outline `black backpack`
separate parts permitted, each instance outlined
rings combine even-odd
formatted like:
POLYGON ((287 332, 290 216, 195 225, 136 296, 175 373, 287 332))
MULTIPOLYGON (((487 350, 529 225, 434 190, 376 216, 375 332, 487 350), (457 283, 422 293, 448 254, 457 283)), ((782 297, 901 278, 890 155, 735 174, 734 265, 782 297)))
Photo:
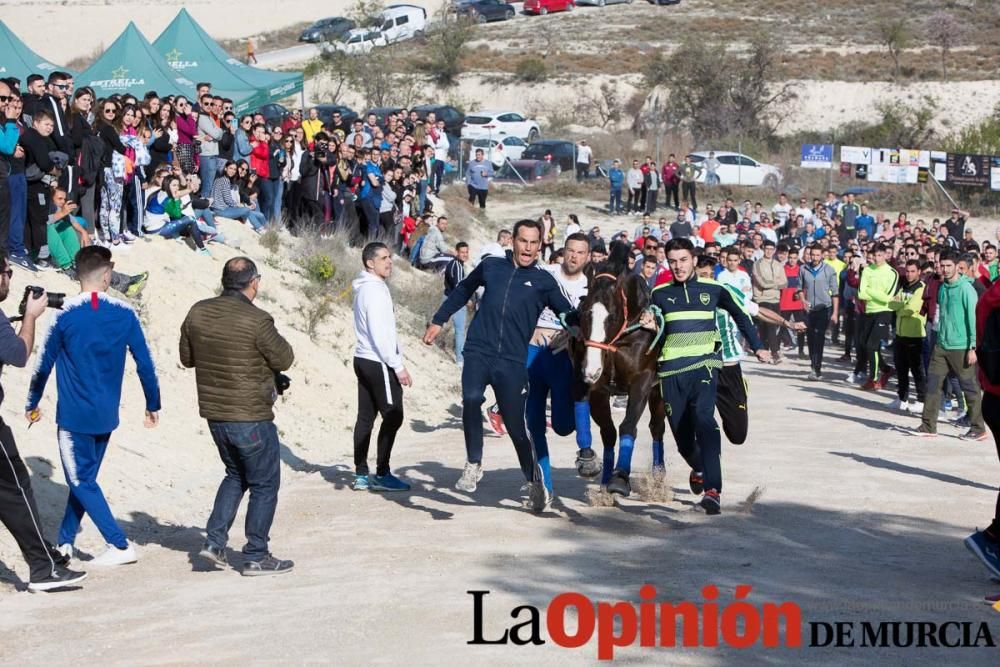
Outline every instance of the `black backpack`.
POLYGON ((978 339, 976 354, 979 367, 990 383, 996 386, 1000 386, 1000 308, 994 308, 990 313, 986 321, 982 336, 978 339))

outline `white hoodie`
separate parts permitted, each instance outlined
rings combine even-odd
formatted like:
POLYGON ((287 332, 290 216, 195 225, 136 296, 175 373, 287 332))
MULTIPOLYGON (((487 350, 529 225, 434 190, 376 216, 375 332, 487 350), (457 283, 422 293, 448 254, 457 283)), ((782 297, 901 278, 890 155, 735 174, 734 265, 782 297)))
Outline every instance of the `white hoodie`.
POLYGON ((352 283, 354 324, 357 342, 354 355, 357 357, 385 364, 395 371, 403 370, 404 364, 397 337, 396 324, 391 296, 386 281, 366 271, 362 271, 352 283))

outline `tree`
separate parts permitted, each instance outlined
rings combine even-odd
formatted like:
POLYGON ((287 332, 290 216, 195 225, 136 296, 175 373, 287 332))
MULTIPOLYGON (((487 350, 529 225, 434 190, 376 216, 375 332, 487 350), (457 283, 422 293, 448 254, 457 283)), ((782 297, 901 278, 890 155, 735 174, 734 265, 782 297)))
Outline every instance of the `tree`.
POLYGON ((462 60, 467 50, 467 43, 473 39, 473 23, 469 18, 449 12, 445 6, 438 13, 438 20, 430 32, 426 49, 427 58, 421 63, 422 69, 430 75, 431 79, 441 86, 450 86, 455 84, 458 76, 462 73, 462 60))
POLYGON ((382 25, 381 13, 384 11, 384 3, 380 0, 356 0, 347 11, 348 18, 354 21, 358 27, 378 27, 382 25))
POLYGON ((947 81, 948 77, 947 70, 947 59, 950 52, 964 37, 966 32, 965 28, 951 13, 942 10, 931 14, 926 21, 925 30, 928 39, 940 49, 942 72, 942 79, 947 81))
POLYGON ((897 83, 900 78, 900 56, 903 49, 907 46, 910 36, 909 26, 906 18, 901 15, 882 15, 877 21, 876 27, 880 42, 886 49, 893 62, 893 78, 897 83))
POLYGON ((305 78, 315 78, 319 84, 316 95, 318 101, 336 104, 340 101, 345 88, 351 84, 356 76, 360 65, 358 57, 337 49, 333 49, 328 52, 324 52, 307 65, 304 72, 305 78))
POLYGON ((728 52, 723 41, 705 41, 700 37, 687 37, 671 56, 654 56, 644 69, 644 79, 658 103, 652 105, 654 118, 639 119, 638 126, 672 124, 689 129, 696 142, 737 133, 747 138, 770 139, 785 116, 788 103, 797 97, 792 84, 780 81, 780 51, 764 34, 752 38, 746 58, 728 52), (659 86, 669 87, 669 98, 664 103, 654 91, 659 86))

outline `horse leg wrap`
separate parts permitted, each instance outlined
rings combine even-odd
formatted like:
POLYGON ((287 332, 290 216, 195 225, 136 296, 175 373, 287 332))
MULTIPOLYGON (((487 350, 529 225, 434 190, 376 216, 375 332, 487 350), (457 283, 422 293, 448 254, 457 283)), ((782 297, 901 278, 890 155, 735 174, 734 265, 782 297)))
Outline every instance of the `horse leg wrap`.
POLYGON ((664 457, 664 446, 662 441, 654 441, 652 444, 652 448, 653 466, 665 466, 664 457))
POLYGON ((622 471, 626 474, 630 474, 631 464, 631 459, 634 446, 634 439, 632 436, 622 435, 619 441, 619 448, 618 463, 616 468, 622 471))
POLYGON ((606 485, 609 481, 614 468, 615 455, 615 451, 614 447, 605 447, 603 451, 603 464, 602 477, 601 481, 602 485, 606 485))
POLYGON ((576 438, 578 448, 583 449, 590 448, 592 445, 591 422, 589 402, 585 401, 574 402, 574 418, 576 438))

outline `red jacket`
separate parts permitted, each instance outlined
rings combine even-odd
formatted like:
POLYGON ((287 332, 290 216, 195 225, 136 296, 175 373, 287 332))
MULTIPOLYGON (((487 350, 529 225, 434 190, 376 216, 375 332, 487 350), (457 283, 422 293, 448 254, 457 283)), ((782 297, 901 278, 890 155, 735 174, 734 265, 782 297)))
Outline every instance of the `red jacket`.
POLYGON ((678 165, 668 162, 663 165, 661 173, 661 179, 665 185, 672 185, 679 182, 678 165))
POLYGON ((673 275, 669 268, 663 267, 658 267, 655 277, 654 287, 672 282, 673 280, 673 275))
POLYGON ((787 281, 787 287, 782 289, 780 295, 780 309, 782 312, 803 310, 803 306, 802 301, 798 299, 796 295, 800 286, 799 281, 800 265, 790 265, 786 262, 783 266, 787 281))
POLYGON ((266 179, 270 177, 269 168, 269 151, 268 142, 264 141, 254 146, 251 152, 250 159, 250 166, 257 174, 259 179, 266 179))
MULTIPOLYGON (((992 311, 1000 307, 1000 280, 979 297, 976 308, 976 341, 982 344, 986 322, 992 311)), ((980 366, 977 371, 979 381, 984 391, 1000 396, 1000 386, 994 385, 987 379, 980 366)))

